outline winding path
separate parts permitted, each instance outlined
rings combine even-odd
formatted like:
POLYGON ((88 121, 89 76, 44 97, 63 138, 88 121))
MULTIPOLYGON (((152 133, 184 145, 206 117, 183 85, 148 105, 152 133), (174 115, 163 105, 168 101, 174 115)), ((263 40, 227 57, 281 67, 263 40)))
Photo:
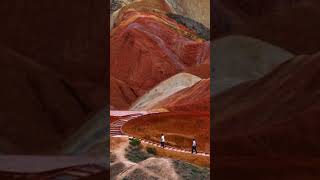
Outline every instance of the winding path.
MULTIPOLYGON (((113 137, 121 137, 126 136, 130 138, 133 138, 131 137, 122 131, 122 126, 129 121, 141 116, 148 114, 154 113, 158 113, 156 112, 132 111, 116 111, 119 113, 113 112, 111 110, 110 115, 113 116, 121 115, 121 118, 114 122, 110 124, 110 136, 113 137)), ((171 151, 182 153, 191 153, 191 150, 181 149, 167 145, 164 149, 171 151)), ((142 142, 141 143, 157 147, 161 147, 159 143, 148 140, 137 138, 138 139, 142 142)), ((202 152, 200 152, 196 154, 193 155, 201 156, 205 156, 209 157, 211 155, 210 154, 202 152)))

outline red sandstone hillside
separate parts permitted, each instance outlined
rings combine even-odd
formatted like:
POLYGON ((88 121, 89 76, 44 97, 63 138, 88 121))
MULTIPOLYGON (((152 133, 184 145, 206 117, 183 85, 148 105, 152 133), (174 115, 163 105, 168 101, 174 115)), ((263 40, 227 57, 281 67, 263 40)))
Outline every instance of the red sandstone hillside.
POLYGON ((126 83, 111 76, 110 79, 111 88, 110 89, 110 101, 112 102, 112 106, 117 107, 117 109, 128 109, 130 106, 132 102, 136 100, 138 96, 135 93, 132 88, 127 85, 126 83))
POLYGON ((123 126, 123 131, 133 136, 158 142, 160 137, 163 132, 166 137, 166 141, 168 144, 176 147, 190 149, 190 143, 194 137, 197 139, 199 151, 204 151, 208 153, 210 150, 210 114, 205 112, 205 113, 179 112, 170 112, 164 113, 151 114, 144 116, 138 118, 130 121, 123 126))
POLYGON ((215 110, 214 117, 215 137, 216 151, 219 156, 230 155, 247 155, 263 157, 268 156, 291 156, 303 157, 315 155, 319 155, 320 146, 318 142, 319 133, 318 126, 319 128, 320 104, 319 87, 320 78, 320 55, 316 54, 312 56, 299 56, 291 60, 284 63, 275 70, 266 76, 258 80, 245 83, 231 89, 214 98, 214 105, 215 110))
POLYGON ((191 74, 185 73, 180 73, 178 74, 173 76, 163 81, 157 85, 138 99, 134 102, 130 108, 130 110, 151 110, 154 105, 174 94, 186 88, 192 87, 193 85, 201 80, 200 78, 191 74))
POLYGON ((158 109, 163 108, 168 109, 168 110, 173 112, 182 111, 187 112, 185 111, 192 112, 210 112, 210 79, 205 79, 198 82, 194 85, 191 87, 186 88, 176 93, 161 101, 156 104, 153 108, 158 109))
MULTIPOLYGON (((193 66, 205 63, 209 63, 209 43, 198 38, 195 33, 166 16, 163 13, 168 11, 167 7, 161 5, 160 1, 142 1, 133 3, 122 9, 119 16, 115 27, 112 31, 110 40, 112 45, 110 50, 111 54, 111 75, 116 79, 120 81, 138 97, 142 95, 162 81, 193 66)), ((113 93, 114 97, 111 101, 111 105, 117 108, 125 107, 122 102, 126 101, 125 105, 133 102, 134 98, 131 99, 123 97, 119 94, 113 93)), ((112 81, 110 87, 115 90, 118 82, 112 81)))
MULTIPOLYGON (((221 0, 215 3, 216 7, 215 16, 217 29, 220 30, 220 34, 228 33, 245 35, 263 40, 278 46, 294 53, 300 54, 311 53, 315 53, 319 50, 318 43, 320 39, 319 33, 320 27, 320 22, 317 20, 320 15, 320 3, 316 0, 285 0, 281 1, 275 0, 231 0, 223 1, 221 0)), ((217 33, 216 39, 219 35, 217 33)))
POLYGON ((199 77, 203 79, 210 78, 210 73, 211 75, 210 68, 210 64, 199 64, 201 65, 197 65, 189 67, 184 70, 184 72, 192 74, 199 77))

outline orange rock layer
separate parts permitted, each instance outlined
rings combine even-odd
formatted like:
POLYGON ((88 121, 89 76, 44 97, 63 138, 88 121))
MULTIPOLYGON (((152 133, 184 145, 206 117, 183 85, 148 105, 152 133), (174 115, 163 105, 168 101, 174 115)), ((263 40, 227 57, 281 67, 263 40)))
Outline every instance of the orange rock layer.
POLYGON ((209 42, 205 42, 201 39, 193 32, 185 27, 177 23, 162 13, 166 11, 164 6, 159 6, 153 11, 147 11, 142 7, 148 7, 148 2, 158 2, 156 1, 143 1, 130 4, 119 15, 116 27, 111 31, 111 64, 111 76, 120 81, 127 86, 124 93, 117 93, 115 89, 119 85, 118 81, 112 81, 110 85, 111 87, 111 104, 116 108, 123 108, 134 101, 138 97, 142 95, 149 90, 162 81, 190 67, 202 64, 209 63, 210 59, 210 55, 209 42), (126 98, 122 94, 134 94, 136 98, 126 98))
POLYGON ((131 135, 145 139, 151 140, 155 142, 159 142, 159 139, 162 133, 165 135, 167 143, 172 146, 186 149, 191 150, 192 139, 195 138, 198 143, 198 151, 210 153, 210 117, 209 113, 201 113, 179 112, 169 112, 167 113, 163 113, 146 115, 130 121, 123 126, 122 130, 131 135))
POLYGON ((193 86, 189 88, 184 89, 174 94, 162 101, 155 105, 155 108, 165 108, 172 112, 181 111, 187 112, 185 111, 200 112, 210 112, 210 79, 204 79, 197 83, 193 86))

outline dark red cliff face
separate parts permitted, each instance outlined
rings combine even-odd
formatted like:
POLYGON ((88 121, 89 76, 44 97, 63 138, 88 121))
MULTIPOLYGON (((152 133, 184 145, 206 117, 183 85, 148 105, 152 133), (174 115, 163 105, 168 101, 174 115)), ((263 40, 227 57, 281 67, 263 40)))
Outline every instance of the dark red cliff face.
MULTIPOLYGON (((112 100, 111 105, 120 104, 115 99, 126 99, 128 105, 136 98, 116 97, 121 93, 116 93, 115 89, 119 81, 125 84, 129 88, 122 88, 123 91, 132 91, 123 93, 123 95, 129 93, 139 97, 162 81, 170 77, 191 67, 203 64, 209 64, 210 54, 209 43, 204 41, 197 37, 195 33, 161 13, 157 13, 139 10, 129 9, 121 13, 118 20, 118 25, 112 30, 110 41, 112 45, 110 50, 111 54, 111 74, 114 78, 120 80, 110 84, 111 90, 115 92, 111 94, 112 100)), ((141 9, 143 5, 139 5, 137 9, 141 9)), ((135 7, 134 3, 130 6, 135 7)), ((122 105, 117 107, 123 107, 122 105)))
POLYGON ((319 124, 318 118, 320 114, 319 93, 319 89, 320 59, 319 54, 311 56, 299 56, 285 63, 268 75, 256 81, 248 82, 238 86, 214 98, 214 105, 215 109, 214 118, 214 123, 216 135, 217 152, 220 155, 246 155, 263 157, 264 156, 293 156, 304 157, 308 156, 319 155, 320 146, 316 139, 320 135, 318 130, 319 124))

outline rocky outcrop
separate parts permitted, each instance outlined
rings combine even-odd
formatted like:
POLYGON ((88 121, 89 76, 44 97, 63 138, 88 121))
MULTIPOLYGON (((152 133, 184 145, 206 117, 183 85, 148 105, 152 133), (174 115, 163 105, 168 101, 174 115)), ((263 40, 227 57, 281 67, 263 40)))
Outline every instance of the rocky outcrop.
POLYGON ((113 107, 117 107, 117 109, 128 109, 133 102, 138 98, 138 96, 130 86, 124 82, 111 76, 110 81, 111 86, 110 91, 110 98, 111 106, 113 107))
POLYGON ((198 35, 200 37, 208 41, 210 40, 210 29, 200 23, 193 20, 189 18, 185 17, 181 15, 176 14, 168 13, 167 16, 175 20, 179 23, 189 28, 190 29, 195 31, 198 35))
POLYGON ((200 0, 194 1, 176 0, 166 0, 166 1, 170 6, 173 13, 185 16, 199 22, 203 24, 208 28, 210 28, 210 0, 200 0))

